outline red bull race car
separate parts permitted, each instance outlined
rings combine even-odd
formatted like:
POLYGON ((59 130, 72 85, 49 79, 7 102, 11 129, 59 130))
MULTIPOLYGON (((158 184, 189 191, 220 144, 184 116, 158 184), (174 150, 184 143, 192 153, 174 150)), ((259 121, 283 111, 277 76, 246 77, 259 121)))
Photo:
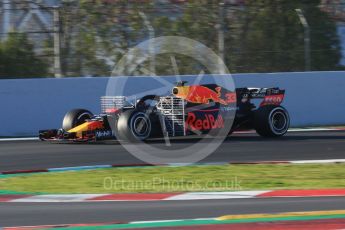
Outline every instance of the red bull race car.
POLYGON ((125 96, 106 96, 101 98, 102 113, 94 116, 90 111, 83 109, 73 109, 65 115, 61 129, 41 130, 38 137, 42 140, 83 142, 112 139, 135 141, 143 141, 153 137, 171 137, 197 135, 217 134, 228 135, 237 130, 246 130, 255 129, 258 134, 264 137, 280 137, 287 133, 290 123, 289 115, 286 109, 281 106, 286 91, 278 88, 237 88, 233 92, 215 84, 193 85, 186 85, 186 81, 181 81, 172 88, 171 94, 166 96, 148 95, 134 101, 125 96))

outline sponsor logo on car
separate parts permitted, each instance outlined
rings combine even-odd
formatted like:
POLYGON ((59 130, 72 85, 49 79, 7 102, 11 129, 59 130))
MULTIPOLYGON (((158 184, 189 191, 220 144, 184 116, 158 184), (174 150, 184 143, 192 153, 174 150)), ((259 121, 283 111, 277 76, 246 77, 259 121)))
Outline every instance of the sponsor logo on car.
POLYGON ((238 111, 239 109, 239 107, 238 106, 234 107, 230 106, 223 106, 225 107, 220 107, 220 110, 223 112, 238 111))
POLYGON ((224 120, 222 116, 220 114, 216 115, 209 113, 204 113, 200 116, 198 116, 194 113, 189 111, 185 127, 189 130, 194 131, 198 130, 198 131, 215 129, 224 128, 224 120))
POLYGON ((221 92, 222 88, 221 87, 217 87, 213 90, 205 86, 199 85, 194 85, 192 86, 178 86, 173 89, 173 93, 176 97, 181 98, 191 103, 200 104, 209 104, 210 102, 214 102, 226 105, 233 103, 236 103, 236 93, 226 93, 224 98, 221 97, 221 92))
POLYGON ((113 132, 110 130, 105 130, 101 131, 96 131, 95 134, 96 138, 100 139, 102 138, 106 138, 114 136, 113 132))
POLYGON ((284 98, 284 94, 280 94, 278 95, 269 95, 265 96, 263 101, 262 102, 260 106, 269 105, 280 105, 282 102, 284 98))

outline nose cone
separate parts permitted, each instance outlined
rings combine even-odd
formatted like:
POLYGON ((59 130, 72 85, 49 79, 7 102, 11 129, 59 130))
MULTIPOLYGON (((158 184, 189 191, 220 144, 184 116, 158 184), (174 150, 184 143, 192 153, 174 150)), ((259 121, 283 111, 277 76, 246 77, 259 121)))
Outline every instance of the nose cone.
POLYGON ((179 91, 177 87, 174 87, 172 91, 173 94, 176 95, 177 95, 179 91))

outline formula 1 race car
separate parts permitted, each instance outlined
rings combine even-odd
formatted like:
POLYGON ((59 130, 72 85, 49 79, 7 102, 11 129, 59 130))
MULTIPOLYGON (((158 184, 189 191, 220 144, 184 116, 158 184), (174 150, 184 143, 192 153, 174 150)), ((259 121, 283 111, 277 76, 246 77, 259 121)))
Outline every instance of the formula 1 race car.
POLYGON ((224 129, 228 130, 224 135, 228 135, 237 130, 244 130, 255 129, 258 134, 264 137, 279 137, 284 135, 288 130, 290 122, 288 111, 281 104, 284 98, 285 90, 277 88, 238 88, 234 91, 230 91, 215 84, 195 85, 188 86, 184 80, 172 88, 171 95, 164 96, 148 95, 131 102, 127 96, 109 96, 101 97, 102 114, 94 116, 90 111, 83 109, 73 109, 65 115, 61 129, 41 130, 38 135, 41 140, 70 141, 80 142, 113 139, 136 141, 143 141, 151 137, 169 137, 210 134, 215 131, 224 129), (258 99, 260 103, 254 103, 258 99))

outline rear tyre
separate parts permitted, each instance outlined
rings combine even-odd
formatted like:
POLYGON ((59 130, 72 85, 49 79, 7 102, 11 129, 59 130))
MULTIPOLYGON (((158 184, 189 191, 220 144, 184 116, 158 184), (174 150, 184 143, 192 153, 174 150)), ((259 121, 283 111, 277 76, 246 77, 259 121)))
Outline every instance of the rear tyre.
POLYGON ((256 131, 258 134, 264 137, 279 137, 285 135, 287 132, 290 124, 290 120, 289 115, 287 111, 284 107, 280 106, 271 105, 267 105, 260 108, 256 111, 255 110, 254 119, 254 123, 256 131))
POLYGON ((135 110, 127 110, 120 115, 117 122, 117 131, 116 129, 117 138, 121 140, 129 141, 134 142, 143 141, 150 137, 152 130, 152 123, 149 116, 145 113, 141 111, 135 110))
POLYGON ((90 111, 83 109, 75 109, 70 111, 64 116, 62 128, 67 131, 83 123, 88 119, 90 119, 93 115, 90 111))

